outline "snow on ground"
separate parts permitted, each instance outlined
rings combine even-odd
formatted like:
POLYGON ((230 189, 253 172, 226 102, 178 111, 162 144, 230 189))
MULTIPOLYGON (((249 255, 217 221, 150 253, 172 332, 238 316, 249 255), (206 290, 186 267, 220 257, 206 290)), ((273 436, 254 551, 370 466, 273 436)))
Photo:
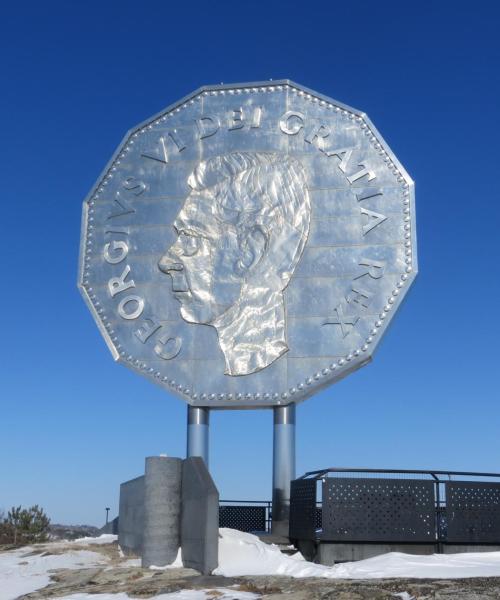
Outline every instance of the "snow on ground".
MULTIPOLYGON (((214 574, 226 576, 281 575, 297 578, 316 577, 335 579, 427 578, 440 579, 500 576, 500 552, 490 552, 419 556, 400 553, 390 553, 358 562, 345 563, 329 567, 308 562, 298 553, 291 556, 283 554, 277 546, 265 544, 256 536, 225 528, 220 530, 219 549, 219 565, 214 574)), ((75 548, 92 544, 108 544, 116 541, 116 536, 108 535, 97 538, 83 538, 74 542, 55 542, 36 547, 26 547, 12 551, 0 553, 0 600, 13 600, 19 596, 44 587, 50 583, 50 571, 57 569, 77 569, 101 566, 112 569, 115 565, 103 554, 89 550, 75 548)), ((209 600, 208 590, 186 590, 181 592, 156 596, 153 600, 209 600)), ((65 598, 72 600, 128 600, 126 594, 107 594, 95 595, 75 594, 65 598)), ((252 600, 258 597, 254 594, 221 589, 220 599, 252 600)), ((140 567, 140 560, 123 558, 120 567, 140 567)), ((182 566, 180 553, 171 568, 182 566)))
MULTIPOLYGON (((210 590, 188 590, 158 595, 148 599, 151 600, 215 600, 214 591, 220 593, 216 597, 217 600, 257 600, 261 597, 253 593, 237 591, 227 588, 217 588, 210 590)), ((129 596, 125 593, 119 593, 115 594, 75 594, 68 596, 60 597, 56 600, 131 600, 129 596)))
POLYGON ((249 575, 286 575, 294 577, 321 577, 330 568, 305 561, 299 553, 291 557, 282 553, 277 546, 264 543, 257 536, 222 527, 219 531, 219 566, 213 573, 226 576, 249 575))
MULTIPOLYGON (((101 554, 86 550, 68 551, 61 554, 36 554, 30 555, 35 549, 29 546, 13 551, 0 553, 0 600, 12 600, 21 595, 26 594, 44 587, 50 583, 49 571, 56 569, 76 569, 104 565, 108 562, 101 554)), ((50 548, 53 544, 47 544, 46 548, 50 548)), ((53 545, 60 547, 60 542, 53 545)))
POLYGON ((84 537, 73 540, 70 542, 79 545, 98 544, 110 544, 118 540, 118 536, 111 534, 103 534, 97 537, 84 537))
POLYGON ((335 577, 353 579, 400 578, 415 578, 446 579, 480 577, 500 577, 500 552, 487 552, 452 554, 439 554, 420 556, 394 552, 361 561, 341 564, 333 567, 336 571, 335 577))
POLYGON ((182 551, 179 547, 178 552, 176 558, 173 563, 170 564, 165 566, 159 566, 151 565, 149 568, 153 570, 163 570, 175 568, 181 568, 183 567, 182 556, 182 551))
POLYGON ((214 573, 226 576, 251 575, 285 575, 296 578, 311 577, 354 579, 400 578, 458 578, 500 576, 500 552, 486 552, 443 555, 439 554, 419 556, 394 552, 361 561, 340 564, 330 567, 305 561, 299 553, 289 556, 282 554, 278 547, 264 543, 256 536, 229 529, 220 529, 219 550, 219 566, 214 573))

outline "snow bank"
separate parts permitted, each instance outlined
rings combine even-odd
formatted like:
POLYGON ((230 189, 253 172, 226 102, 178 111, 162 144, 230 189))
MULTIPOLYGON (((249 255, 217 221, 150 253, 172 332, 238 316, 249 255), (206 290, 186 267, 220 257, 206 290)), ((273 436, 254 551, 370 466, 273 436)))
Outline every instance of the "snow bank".
POLYGON ((330 568, 324 566, 306 562, 299 553, 293 556, 288 556, 282 553, 277 546, 264 543, 257 536, 222 527, 219 531, 219 566, 213 573, 226 576, 251 575, 287 575, 293 577, 324 577, 330 568))
POLYGON ((13 600, 19 596, 32 592, 44 587, 50 583, 49 571, 55 569, 76 569, 107 564, 107 560, 100 554, 86 550, 74 551, 68 551, 62 554, 37 554, 28 556, 34 551, 34 547, 25 547, 18 550, 0 553, 0 600, 13 600))
MULTIPOLYGON (((210 590, 186 590, 154 596, 149 598, 149 600, 215 600, 214 591, 221 595, 216 596, 217 600, 258 600, 259 596, 253 593, 236 591, 228 588, 218 588, 210 590)), ((75 594, 68 596, 60 597, 56 600, 133 600, 125 593, 118 593, 116 594, 75 594)))
POLYGON ((420 556, 394 552, 361 561, 341 564, 334 567, 337 577, 357 579, 392 578, 419 578, 442 579, 480 577, 500 577, 500 552, 487 552, 452 554, 447 555, 439 554, 420 556))
POLYGON ((488 552, 445 555, 440 554, 421 556, 399 553, 391 553, 360 561, 341 564, 330 567, 307 562, 299 554, 288 556, 281 553, 278 547, 264 543, 255 536, 229 529, 220 529, 219 550, 219 566, 214 573, 226 576, 251 575, 285 575, 296 578, 311 577, 354 579, 400 578, 460 578, 500 576, 500 552, 488 552))
POLYGON ((97 537, 84 537, 73 540, 70 543, 81 545, 96 544, 110 544, 118 540, 118 536, 113 534, 103 534, 97 537))

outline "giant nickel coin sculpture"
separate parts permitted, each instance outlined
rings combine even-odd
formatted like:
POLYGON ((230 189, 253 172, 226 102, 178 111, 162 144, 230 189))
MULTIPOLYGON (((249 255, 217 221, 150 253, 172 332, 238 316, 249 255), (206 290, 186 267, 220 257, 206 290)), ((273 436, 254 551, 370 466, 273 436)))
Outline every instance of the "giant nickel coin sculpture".
POLYGON ((368 363, 417 273, 414 192, 411 179, 365 114, 288 80, 255 84, 208 86, 200 89, 129 131, 84 202, 79 287, 115 359, 195 406, 236 408, 285 405, 300 401, 368 363))

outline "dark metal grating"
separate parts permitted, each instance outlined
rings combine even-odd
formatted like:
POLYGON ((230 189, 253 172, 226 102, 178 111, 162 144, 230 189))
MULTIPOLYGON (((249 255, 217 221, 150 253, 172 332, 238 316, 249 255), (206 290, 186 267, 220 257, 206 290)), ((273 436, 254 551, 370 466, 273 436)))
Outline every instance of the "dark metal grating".
POLYGON ((315 517, 315 526, 317 530, 321 529, 322 527, 322 508, 317 506, 316 508, 315 517))
POLYGON ((500 543, 500 484, 488 482, 445 482, 446 500, 447 529, 446 536, 447 542, 458 543, 500 543))
POLYGON ((289 535, 290 539, 315 539, 316 535, 317 512, 316 493, 316 488, 317 482, 313 479, 299 479, 291 482, 290 520, 289 535))
POLYGON ((328 478, 323 481, 322 524, 321 539, 331 541, 412 542, 434 542, 436 537, 434 483, 430 481, 410 479, 340 478, 328 478))
POLYGON ((251 506, 237 505, 235 506, 219 506, 219 527, 223 527, 235 529, 244 532, 261 532, 266 531, 266 506, 251 506))

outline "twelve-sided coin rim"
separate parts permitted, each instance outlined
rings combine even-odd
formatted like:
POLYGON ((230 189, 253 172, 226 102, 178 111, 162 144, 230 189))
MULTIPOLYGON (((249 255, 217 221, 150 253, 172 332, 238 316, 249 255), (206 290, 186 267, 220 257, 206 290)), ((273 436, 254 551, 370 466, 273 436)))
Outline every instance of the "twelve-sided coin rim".
POLYGON ((282 81, 203 87, 129 131, 84 202, 82 222, 82 231, 78 286, 114 358, 169 389, 191 404, 242 407, 286 404, 303 400, 313 394, 319 388, 332 383, 369 361, 380 338, 390 319, 389 315, 400 302, 417 274, 414 198, 414 183, 365 114, 288 80, 282 81), (199 101, 205 96, 254 94, 259 93, 279 93, 288 92, 337 113, 340 117, 351 121, 361 129, 402 188, 404 233, 405 268, 363 344, 321 370, 311 374, 296 385, 280 393, 259 393, 236 394, 211 391, 196 391, 182 383, 164 375, 143 361, 135 358, 123 348, 90 282, 91 259, 94 252, 94 223, 95 203, 105 191, 122 161, 131 150, 138 137, 164 123, 171 117, 199 101))

